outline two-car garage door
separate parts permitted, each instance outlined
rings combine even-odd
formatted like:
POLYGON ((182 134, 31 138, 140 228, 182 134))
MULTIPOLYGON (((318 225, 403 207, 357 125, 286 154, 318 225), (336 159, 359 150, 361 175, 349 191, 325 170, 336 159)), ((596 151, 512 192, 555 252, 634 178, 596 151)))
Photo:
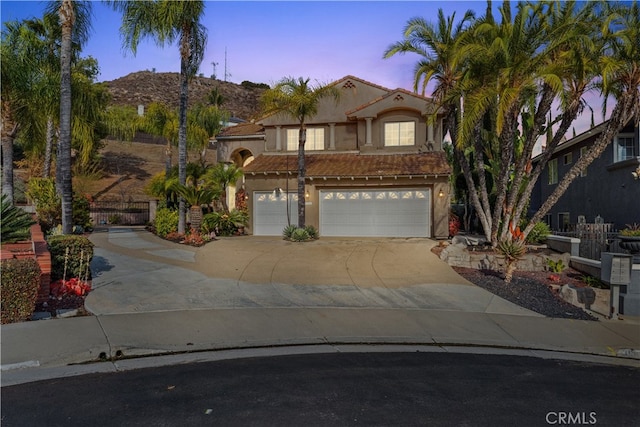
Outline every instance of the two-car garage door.
POLYGON ((355 190, 342 190, 320 191, 320 234, 326 236, 398 237, 430 237, 430 193, 429 189, 383 190, 355 190))
MULTIPOLYGON (((396 237, 430 237, 431 198, 429 189, 364 190, 358 189, 348 190, 320 190, 319 197, 320 234, 326 236, 396 237)), ((287 197, 284 193, 276 197, 273 192, 254 192, 254 235, 280 235, 287 222, 287 198, 290 204, 291 223, 297 223, 297 198, 293 193, 287 197)))

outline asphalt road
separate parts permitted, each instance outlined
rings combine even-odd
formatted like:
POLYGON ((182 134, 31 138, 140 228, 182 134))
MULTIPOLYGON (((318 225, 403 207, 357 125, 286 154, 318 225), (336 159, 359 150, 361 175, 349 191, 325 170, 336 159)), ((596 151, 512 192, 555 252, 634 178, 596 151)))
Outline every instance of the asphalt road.
POLYGON ((1 426, 248 426, 336 426, 349 425, 414 426, 528 426, 563 425, 640 426, 640 369, 576 362, 513 356, 415 352, 411 353, 337 353, 238 359, 127 371, 114 374, 96 374, 31 383, 2 388, 1 426))

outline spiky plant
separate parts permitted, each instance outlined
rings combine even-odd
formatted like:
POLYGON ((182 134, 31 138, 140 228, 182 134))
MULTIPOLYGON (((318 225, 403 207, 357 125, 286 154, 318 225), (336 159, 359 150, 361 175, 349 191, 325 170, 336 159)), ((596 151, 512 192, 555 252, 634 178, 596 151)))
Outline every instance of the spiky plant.
POLYGON ((30 214, 15 206, 11 203, 6 195, 2 193, 1 200, 1 241, 4 243, 8 243, 26 239, 29 237, 30 233, 29 229, 31 225, 35 223, 30 214))
POLYGON ((505 271, 505 281, 508 285, 512 281, 513 273, 515 270, 517 262, 522 258, 526 251, 525 243, 523 239, 515 238, 507 238, 499 241, 495 251, 504 256, 506 264, 505 271))
POLYGON ((283 229, 283 238, 286 240, 291 240, 294 232, 298 227, 296 225, 290 224, 283 229))

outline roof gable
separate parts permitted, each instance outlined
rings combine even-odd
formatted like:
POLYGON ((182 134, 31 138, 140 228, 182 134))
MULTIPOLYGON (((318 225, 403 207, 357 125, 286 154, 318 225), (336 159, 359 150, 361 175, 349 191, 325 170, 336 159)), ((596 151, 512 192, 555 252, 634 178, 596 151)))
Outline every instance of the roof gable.
POLYGON ((431 99, 399 88, 389 92, 382 96, 372 100, 365 104, 359 106, 352 110, 346 112, 347 118, 354 119, 369 117, 375 117, 379 114, 386 111, 400 109, 419 111, 423 115, 432 114, 436 108, 431 99))

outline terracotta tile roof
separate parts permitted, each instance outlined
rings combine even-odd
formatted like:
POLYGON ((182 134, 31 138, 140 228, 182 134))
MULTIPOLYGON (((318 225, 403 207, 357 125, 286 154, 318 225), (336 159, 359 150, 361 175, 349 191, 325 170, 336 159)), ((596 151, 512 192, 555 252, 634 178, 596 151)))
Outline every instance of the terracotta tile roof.
POLYGON ((264 132, 264 126, 258 124, 252 123, 243 123, 235 126, 231 126, 224 129, 217 137, 242 136, 246 136, 260 134, 264 132))
MULTIPOLYGON (((444 152, 429 152, 431 153, 393 154, 366 154, 350 153, 306 154, 306 168, 308 177, 344 177, 430 175, 446 175, 451 174, 451 169, 448 163, 444 152)), ((250 176, 254 173, 286 173, 288 165, 288 170, 295 173, 297 169, 297 155, 262 154, 244 168, 245 175, 250 176)))

